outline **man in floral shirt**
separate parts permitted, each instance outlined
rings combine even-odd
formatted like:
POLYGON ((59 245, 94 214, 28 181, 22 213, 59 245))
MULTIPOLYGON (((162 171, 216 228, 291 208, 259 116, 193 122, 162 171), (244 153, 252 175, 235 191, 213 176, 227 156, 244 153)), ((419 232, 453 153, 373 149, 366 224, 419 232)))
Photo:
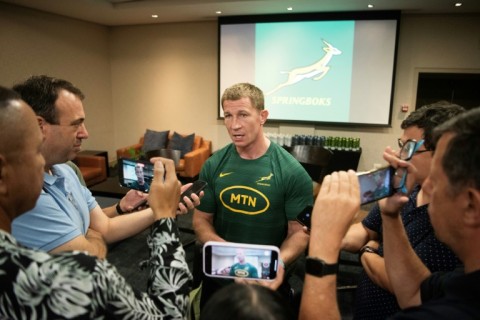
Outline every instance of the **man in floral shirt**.
POLYGON ((12 219, 34 207, 43 185, 43 173, 45 161, 41 153, 42 137, 34 112, 11 90, 0 87, 0 319, 56 319, 65 318, 88 319, 114 318, 145 319, 185 319, 188 306, 189 283, 191 279, 175 221, 175 217, 180 191, 180 184, 176 177, 173 161, 157 158, 155 164, 155 178, 152 184, 149 200, 155 219, 148 242, 150 251, 148 293, 136 292, 109 262, 78 252, 71 252, 54 255, 21 247, 10 234, 12 219))

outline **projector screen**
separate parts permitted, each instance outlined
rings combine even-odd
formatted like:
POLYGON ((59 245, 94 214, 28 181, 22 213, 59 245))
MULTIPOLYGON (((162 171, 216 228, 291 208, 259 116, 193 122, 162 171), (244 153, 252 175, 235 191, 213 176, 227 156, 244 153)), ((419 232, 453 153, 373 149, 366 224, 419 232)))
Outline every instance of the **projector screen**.
MULTIPOLYGON (((321 13, 315 14, 224 17, 219 19, 219 93, 220 99, 224 90, 235 83, 248 82, 257 85, 265 93, 265 107, 269 112, 269 121, 288 122, 303 122, 341 125, 390 126, 391 121, 392 97, 400 13, 396 11, 378 12, 321 13)), ((223 118, 223 110, 219 102, 218 118, 223 118)))

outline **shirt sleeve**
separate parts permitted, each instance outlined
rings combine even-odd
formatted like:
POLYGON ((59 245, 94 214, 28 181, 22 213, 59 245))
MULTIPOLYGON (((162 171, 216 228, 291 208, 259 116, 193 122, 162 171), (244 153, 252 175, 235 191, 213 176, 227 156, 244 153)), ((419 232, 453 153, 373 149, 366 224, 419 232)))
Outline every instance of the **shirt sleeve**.
POLYGON ((445 283, 458 274, 455 272, 435 272, 421 283, 420 291, 421 295, 421 299, 422 303, 424 303, 430 300, 440 298, 444 296, 445 290, 444 292, 445 283))
POLYGON ((302 166, 298 162, 284 169, 290 173, 289 180, 287 184, 287 189, 285 197, 285 208, 287 219, 291 221, 296 219, 298 214, 308 205, 313 205, 313 184, 311 178, 302 166))
POLYGON ((147 242, 150 252, 148 264, 150 270, 146 294, 136 295, 122 277, 115 275, 112 283, 108 273, 102 275, 108 285, 113 291, 111 297, 108 301, 107 310, 112 310, 113 318, 129 318, 134 319, 143 318, 146 314, 165 317, 169 319, 185 319, 189 305, 189 294, 192 277, 185 259, 185 252, 180 241, 178 227, 173 219, 161 219, 152 226, 152 230, 147 242), (115 285, 117 281, 119 286, 115 285))
POLYGON ((382 234, 382 222, 380 209, 378 205, 379 204, 375 204, 367 215, 362 222, 363 226, 367 228, 373 231, 374 231, 380 235, 382 234))
POLYGON ((64 243, 69 241, 82 234, 82 231, 75 224, 70 217, 65 214, 60 208, 53 198, 47 193, 42 191, 40 196, 34 209, 17 217, 12 224, 12 234, 21 244, 27 247, 40 250, 49 251, 64 243))

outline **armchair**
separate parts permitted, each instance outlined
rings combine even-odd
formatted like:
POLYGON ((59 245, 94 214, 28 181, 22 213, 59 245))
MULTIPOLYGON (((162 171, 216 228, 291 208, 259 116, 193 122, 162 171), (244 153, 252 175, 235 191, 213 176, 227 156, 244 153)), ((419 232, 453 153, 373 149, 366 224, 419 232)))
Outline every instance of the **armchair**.
MULTIPOLYGON (((198 176, 202 167, 204 162, 208 159, 212 151, 212 144, 210 140, 207 140, 200 136, 195 135, 191 151, 186 153, 180 160, 176 168, 177 176, 192 180, 198 176)), ((144 137, 139 138, 139 142, 116 150, 117 158, 132 158, 132 154, 138 155, 142 153, 142 149, 144 142, 144 137)), ((168 139, 171 139, 174 133, 173 131, 170 131, 168 135, 168 139)))
POLYGON ((104 157, 91 155, 86 155, 78 154, 73 161, 77 166, 80 171, 83 178, 87 187, 97 184, 107 179, 107 170, 104 157))

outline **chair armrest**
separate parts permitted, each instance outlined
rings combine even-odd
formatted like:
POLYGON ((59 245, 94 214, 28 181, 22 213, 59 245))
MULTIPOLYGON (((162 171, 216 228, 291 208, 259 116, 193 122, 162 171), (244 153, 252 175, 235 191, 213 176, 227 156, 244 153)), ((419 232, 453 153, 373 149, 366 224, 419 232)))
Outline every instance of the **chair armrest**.
POLYGON ((79 167, 100 167, 105 168, 105 158, 100 156, 88 155, 84 155, 78 154, 74 160, 75 164, 79 167))
POLYGON ((212 142, 210 140, 206 140, 204 138, 200 147, 200 149, 205 149, 208 151, 202 155, 206 156, 205 157, 203 160, 204 163, 211 155, 212 153, 212 142))
POLYGON ((129 150, 134 149, 137 155, 141 150, 143 145, 141 143, 137 143, 132 145, 117 149, 116 151, 117 155, 117 159, 122 158, 132 158, 131 154, 130 154, 129 150))
MULTIPOLYGON (((81 155, 79 154, 73 161, 78 167, 82 173, 82 175, 87 171, 92 170, 87 168, 93 168, 99 170, 95 177, 95 181, 102 181, 107 179, 107 169, 104 157, 100 156, 88 155, 81 155)), ((88 179, 84 177, 88 186, 89 182, 88 179)))

